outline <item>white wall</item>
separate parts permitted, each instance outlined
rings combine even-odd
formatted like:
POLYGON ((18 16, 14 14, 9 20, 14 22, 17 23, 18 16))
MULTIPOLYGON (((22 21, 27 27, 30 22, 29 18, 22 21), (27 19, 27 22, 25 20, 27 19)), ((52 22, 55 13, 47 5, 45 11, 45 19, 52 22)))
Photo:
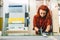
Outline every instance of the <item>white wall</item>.
MULTIPOLYGON (((3 7, 0 7, 0 17, 3 17, 3 7)), ((3 6, 3 0, 0 0, 0 5, 3 6)))
POLYGON ((0 17, 3 17, 3 7, 0 7, 0 17))

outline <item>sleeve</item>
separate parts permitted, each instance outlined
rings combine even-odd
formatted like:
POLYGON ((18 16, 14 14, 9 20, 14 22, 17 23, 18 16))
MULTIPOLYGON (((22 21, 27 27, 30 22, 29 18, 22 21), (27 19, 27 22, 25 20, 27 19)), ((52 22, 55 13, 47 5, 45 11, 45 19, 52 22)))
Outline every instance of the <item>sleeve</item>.
POLYGON ((52 25, 52 20, 50 19, 47 20, 47 25, 52 25))
POLYGON ((37 24, 36 25, 37 21, 37 18, 38 17, 34 16, 33 21, 33 31, 34 29, 35 28, 37 24))

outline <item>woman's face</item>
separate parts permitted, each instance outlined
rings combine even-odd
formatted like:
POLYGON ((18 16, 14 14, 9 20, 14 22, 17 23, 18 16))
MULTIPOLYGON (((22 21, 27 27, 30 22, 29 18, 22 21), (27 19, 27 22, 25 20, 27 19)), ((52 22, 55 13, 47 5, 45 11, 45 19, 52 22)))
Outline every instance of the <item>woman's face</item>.
POLYGON ((46 15, 46 11, 41 9, 40 10, 39 12, 41 17, 44 17, 46 15))

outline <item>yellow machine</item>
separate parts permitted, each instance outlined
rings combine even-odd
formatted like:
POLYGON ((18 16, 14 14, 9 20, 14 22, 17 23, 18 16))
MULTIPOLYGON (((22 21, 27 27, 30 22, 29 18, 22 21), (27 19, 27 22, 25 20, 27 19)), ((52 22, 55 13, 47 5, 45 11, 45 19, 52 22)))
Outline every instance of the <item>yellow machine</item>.
POLYGON ((8 21, 8 23, 20 23, 18 22, 22 23, 25 23, 25 19, 23 18, 9 18, 8 21))
POLYGON ((3 23, 3 18, 0 18, 0 31, 2 31, 3 23))

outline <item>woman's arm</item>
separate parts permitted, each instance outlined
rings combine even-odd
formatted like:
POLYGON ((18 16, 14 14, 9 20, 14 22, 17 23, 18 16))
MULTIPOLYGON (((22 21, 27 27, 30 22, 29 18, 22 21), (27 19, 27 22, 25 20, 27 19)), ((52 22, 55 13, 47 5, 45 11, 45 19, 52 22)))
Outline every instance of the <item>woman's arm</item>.
POLYGON ((36 14, 33 19, 33 30, 38 31, 38 29, 36 25, 37 25, 37 19, 36 14))
POLYGON ((49 20, 48 18, 47 23, 47 27, 45 31, 48 32, 49 32, 52 24, 52 20, 51 19, 49 20))
POLYGON ((48 32, 50 31, 50 25, 47 25, 47 27, 45 31, 48 32))

